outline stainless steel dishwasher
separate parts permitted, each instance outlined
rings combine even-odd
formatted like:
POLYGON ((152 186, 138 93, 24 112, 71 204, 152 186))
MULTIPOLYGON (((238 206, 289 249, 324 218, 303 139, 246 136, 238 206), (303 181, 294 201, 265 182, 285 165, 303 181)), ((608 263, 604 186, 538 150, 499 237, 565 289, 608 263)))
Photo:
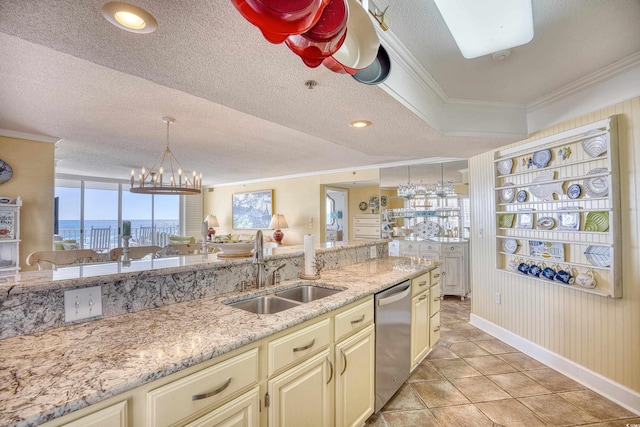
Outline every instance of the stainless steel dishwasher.
POLYGON ((387 402, 407 379, 410 372, 411 356, 410 352, 411 328, 411 282, 407 280, 375 295, 375 314, 376 336, 375 388, 376 392, 375 411, 378 412, 387 402))

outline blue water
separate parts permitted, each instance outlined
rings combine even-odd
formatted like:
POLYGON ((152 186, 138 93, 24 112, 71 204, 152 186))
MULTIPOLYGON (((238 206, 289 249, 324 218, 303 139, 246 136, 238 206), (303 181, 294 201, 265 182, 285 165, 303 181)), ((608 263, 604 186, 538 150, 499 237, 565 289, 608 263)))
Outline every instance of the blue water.
MULTIPOLYGON (((104 228, 111 227, 111 247, 121 246, 118 243, 118 224, 117 220, 85 220, 84 224, 85 228, 85 245, 89 245, 90 232, 91 228, 104 228)), ((155 220, 155 225, 157 244, 164 245, 169 235, 179 235, 179 220, 155 220)), ((80 241, 80 220, 59 220, 58 235, 65 239, 73 239, 80 241)), ((151 220, 131 220, 131 226, 132 238, 135 239, 139 234, 140 227, 150 227, 152 224, 151 220)))

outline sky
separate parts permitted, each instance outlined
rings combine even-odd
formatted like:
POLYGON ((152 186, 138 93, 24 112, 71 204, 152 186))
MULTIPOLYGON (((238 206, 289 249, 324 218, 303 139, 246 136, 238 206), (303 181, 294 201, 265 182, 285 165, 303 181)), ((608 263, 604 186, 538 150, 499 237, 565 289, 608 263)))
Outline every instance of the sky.
MULTIPOLYGON (((118 191, 95 189, 85 189, 85 220, 118 220, 118 191)), ((129 191, 123 191, 123 219, 132 220, 151 220, 151 195, 130 193, 129 191)), ((80 188, 56 187, 55 194, 59 199, 59 220, 78 220, 80 216, 80 188)), ((179 219, 179 196, 160 195, 155 197, 155 220, 179 219)))

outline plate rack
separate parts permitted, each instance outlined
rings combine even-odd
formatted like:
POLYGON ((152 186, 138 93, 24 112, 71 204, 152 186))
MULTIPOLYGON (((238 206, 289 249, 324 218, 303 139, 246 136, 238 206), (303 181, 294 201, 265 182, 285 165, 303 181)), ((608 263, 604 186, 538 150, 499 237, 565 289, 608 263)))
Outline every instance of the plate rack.
POLYGON ((620 247, 620 204, 617 117, 613 117, 497 152, 494 162, 495 180, 496 268, 506 273, 573 289, 605 297, 622 298, 620 247), (519 272, 511 261, 548 266, 571 271, 575 275, 592 273, 598 285, 594 288, 586 288, 519 272), (556 223, 550 228, 537 225, 537 220, 550 216, 556 223), (548 150, 552 157, 542 168, 539 160, 541 156, 536 154, 548 150), (526 191, 526 201, 517 196, 511 200, 511 192, 526 191), (518 216, 533 214, 532 225, 527 221, 518 221, 518 216), (504 214, 515 214, 515 219, 509 227, 504 214), (517 247, 514 252, 512 242, 503 245, 504 239, 516 239, 517 247), (572 198, 567 194, 572 185, 572 198), (576 184, 580 192, 576 198, 576 184), (539 249, 546 246, 548 251, 539 249))

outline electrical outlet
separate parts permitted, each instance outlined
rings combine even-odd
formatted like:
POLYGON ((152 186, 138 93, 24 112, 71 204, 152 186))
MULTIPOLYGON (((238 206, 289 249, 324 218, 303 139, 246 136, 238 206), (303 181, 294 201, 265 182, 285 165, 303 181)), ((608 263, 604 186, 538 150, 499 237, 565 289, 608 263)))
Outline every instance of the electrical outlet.
POLYGON ((497 304, 501 304, 501 294, 498 292, 496 292, 495 295, 495 303, 497 304))
POLYGON ((371 246, 370 249, 370 258, 372 259, 377 257, 377 247, 375 246, 371 246))
POLYGON ((65 313, 65 322, 71 322, 103 315, 102 314, 102 305, 101 286, 91 287, 65 291, 64 295, 65 313))

